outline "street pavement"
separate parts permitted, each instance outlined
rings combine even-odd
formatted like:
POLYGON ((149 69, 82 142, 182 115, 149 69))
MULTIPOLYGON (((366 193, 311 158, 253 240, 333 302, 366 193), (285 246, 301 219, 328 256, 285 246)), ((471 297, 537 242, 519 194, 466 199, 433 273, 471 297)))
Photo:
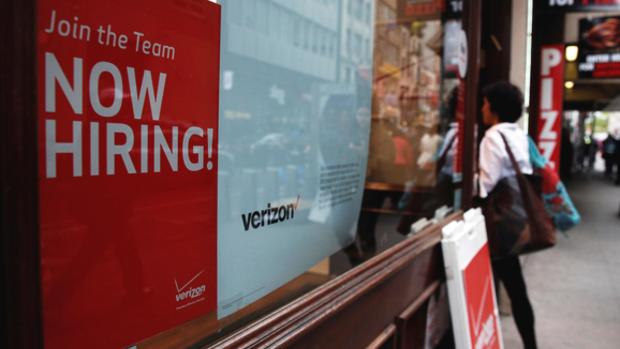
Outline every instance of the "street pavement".
MULTIPOLYGON (((620 348, 620 218, 618 214, 620 203, 620 186, 615 186, 600 173, 576 175, 567 185, 571 196, 582 217, 582 223, 568 232, 568 238, 558 234, 558 243, 554 248, 526 256, 522 260, 526 282, 535 313, 538 342, 541 349, 611 349, 620 348)), ((523 348, 512 317, 502 315, 502 330, 506 349, 523 348)))

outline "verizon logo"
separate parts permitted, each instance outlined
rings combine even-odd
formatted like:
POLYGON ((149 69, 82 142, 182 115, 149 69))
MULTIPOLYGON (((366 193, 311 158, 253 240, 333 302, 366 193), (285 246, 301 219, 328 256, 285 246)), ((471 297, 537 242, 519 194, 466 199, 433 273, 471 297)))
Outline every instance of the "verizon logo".
POLYGON ((200 298, 204 294, 206 290, 206 286, 204 284, 196 286, 189 286, 206 270, 202 270, 193 277, 187 282, 184 285, 180 286, 176 279, 174 281, 177 293, 176 294, 176 303, 192 300, 196 300, 195 301, 176 308, 180 309, 188 306, 198 302, 204 299, 204 297, 200 298))
POLYGON ((247 231, 251 228, 256 229, 263 227, 266 225, 270 225, 289 220, 294 218, 297 209, 300 201, 300 195, 298 195, 296 201, 285 205, 271 207, 271 203, 268 203, 266 209, 249 212, 246 214, 241 214, 241 217, 244 229, 247 231))
POLYGON ((495 342, 495 336, 494 315, 489 315, 482 328, 476 340, 475 349, 479 349, 488 348, 495 342))
POLYGON ((475 349, 489 348, 496 341, 495 332, 494 313, 489 314, 483 324, 482 319, 483 311, 489 289, 492 289, 490 284, 491 280, 487 275, 481 302, 477 314, 474 319, 474 313, 470 303, 469 309, 470 321, 473 321, 476 339, 475 344, 475 349))
POLYGON ((202 285, 196 288, 191 288, 186 291, 180 292, 176 295, 176 301, 179 302, 184 300, 188 298, 192 299, 196 298, 200 296, 204 293, 206 289, 206 285, 202 285))

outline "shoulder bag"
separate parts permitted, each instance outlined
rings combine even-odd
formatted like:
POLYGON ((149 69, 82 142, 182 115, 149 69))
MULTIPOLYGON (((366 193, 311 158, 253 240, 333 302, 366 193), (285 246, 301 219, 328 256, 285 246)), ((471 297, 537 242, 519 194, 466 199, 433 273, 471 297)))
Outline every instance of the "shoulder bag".
POLYGON ((540 177, 536 175, 526 176, 522 173, 504 135, 500 133, 516 175, 507 177, 499 181, 495 187, 489 194, 484 203, 483 208, 492 259, 498 259, 541 250, 554 246, 556 241, 555 228, 547 214, 541 198, 533 187, 540 182, 540 177))
POLYGON ((535 143, 532 138, 528 137, 530 156, 530 164, 541 173, 542 181, 541 194, 547 214, 551 217, 555 226, 561 231, 566 231, 574 227, 580 223, 581 219, 580 215, 573 203, 564 185, 561 181, 556 171, 550 166, 548 162, 540 153, 535 143))

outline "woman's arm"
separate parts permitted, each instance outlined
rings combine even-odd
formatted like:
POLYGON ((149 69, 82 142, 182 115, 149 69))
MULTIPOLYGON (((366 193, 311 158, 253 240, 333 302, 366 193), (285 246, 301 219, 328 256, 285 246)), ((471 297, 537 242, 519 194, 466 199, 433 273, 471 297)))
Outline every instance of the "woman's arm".
POLYGON ((480 161, 479 165, 480 171, 480 196, 484 199, 495 186, 500 179, 502 171, 503 157, 502 147, 504 146, 501 138, 495 136, 497 135, 487 133, 483 139, 480 148, 480 161))

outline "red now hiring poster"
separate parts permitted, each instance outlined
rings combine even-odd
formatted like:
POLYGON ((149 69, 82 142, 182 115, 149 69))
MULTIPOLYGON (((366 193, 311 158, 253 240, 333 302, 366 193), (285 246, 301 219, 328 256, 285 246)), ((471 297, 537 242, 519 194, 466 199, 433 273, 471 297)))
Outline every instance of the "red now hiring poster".
POLYGON ((552 167, 557 171, 559 170, 561 134, 563 106, 564 72, 564 44, 556 45, 543 45, 541 52, 540 93, 538 121, 538 128, 537 143, 541 153, 549 162, 552 167))
POLYGON ((123 348, 170 328, 215 310, 217 286, 217 169, 220 6, 206 1, 131 1, 41 0, 37 9, 38 118, 41 276, 45 348, 123 348))
POLYGON ((471 343, 471 348, 482 349, 501 349, 499 335, 499 325, 498 320, 495 315, 495 297, 493 285, 493 275, 490 267, 488 245, 484 244, 474 257, 469 264, 463 271, 463 278, 471 343))

